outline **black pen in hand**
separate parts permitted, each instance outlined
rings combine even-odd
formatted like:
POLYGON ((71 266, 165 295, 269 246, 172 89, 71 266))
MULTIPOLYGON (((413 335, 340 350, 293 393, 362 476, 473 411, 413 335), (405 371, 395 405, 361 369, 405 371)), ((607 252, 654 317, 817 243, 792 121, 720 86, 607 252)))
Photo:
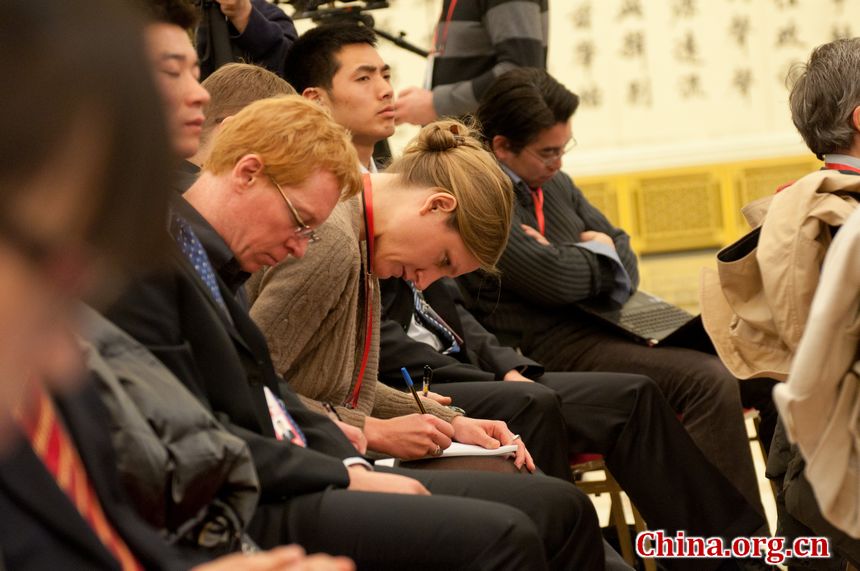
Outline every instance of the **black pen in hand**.
POLYGON ((421 401, 419 396, 416 391, 411 377, 405 367, 401 367, 401 373, 405 381, 417 404, 421 414, 426 414, 426 411, 421 401))

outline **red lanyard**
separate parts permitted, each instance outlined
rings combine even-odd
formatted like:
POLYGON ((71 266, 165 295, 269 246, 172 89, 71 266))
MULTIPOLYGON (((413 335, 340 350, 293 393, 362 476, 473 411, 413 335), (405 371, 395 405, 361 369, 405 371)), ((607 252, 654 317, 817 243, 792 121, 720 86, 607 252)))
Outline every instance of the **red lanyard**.
POLYGON ((443 28, 441 44, 437 45, 438 23, 434 32, 433 41, 434 55, 441 55, 444 53, 448 36, 449 27, 453 17, 453 13, 457 4, 457 0, 451 0, 447 13, 443 28))
POLYGON ((545 221, 543 209, 544 199, 542 188, 539 187, 538 189, 532 190, 532 194, 534 203, 536 219, 537 219, 538 229, 541 235, 545 235, 545 221))
POLYGON ((373 307, 372 309, 374 291, 373 284, 374 279, 371 274, 374 243, 374 229, 372 195, 372 187, 369 174, 365 173, 363 177, 364 189, 362 200, 364 211, 366 242, 366 266, 363 277, 364 289, 364 305, 365 329, 363 353, 352 395, 346 405, 349 408, 353 409, 357 406, 370 352, 373 333, 373 307))
POLYGON ((860 174, 860 170, 856 167, 840 163, 834 163, 826 162, 824 166, 827 169, 837 170, 844 171, 851 171, 860 174))

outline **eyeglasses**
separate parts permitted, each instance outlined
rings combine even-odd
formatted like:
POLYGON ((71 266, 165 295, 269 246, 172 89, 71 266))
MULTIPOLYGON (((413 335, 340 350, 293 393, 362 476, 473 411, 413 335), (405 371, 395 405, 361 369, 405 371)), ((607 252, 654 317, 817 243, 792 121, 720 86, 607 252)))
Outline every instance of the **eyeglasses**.
POLYGON ((539 151, 534 151, 528 147, 524 147, 525 150, 543 162, 546 167, 552 167, 554 163, 561 160, 563 156, 572 150, 577 144, 576 138, 571 138, 565 146, 561 149, 547 149, 539 151))
POLYGON ((297 224, 295 232, 300 238, 308 240, 309 243, 314 243, 319 241, 320 237, 316 234, 315 230, 311 228, 304 222, 292 203, 285 193, 280 185, 270 176, 269 177, 271 181, 277 189, 294 218, 297 224))

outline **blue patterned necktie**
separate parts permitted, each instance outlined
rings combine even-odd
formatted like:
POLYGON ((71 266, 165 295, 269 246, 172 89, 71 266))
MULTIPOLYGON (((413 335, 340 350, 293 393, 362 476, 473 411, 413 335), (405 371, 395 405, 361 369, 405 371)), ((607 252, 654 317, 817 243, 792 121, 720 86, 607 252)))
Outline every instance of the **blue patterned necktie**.
POLYGON ((228 319, 232 322, 227 306, 219 288, 214 270, 202 244, 187 221, 174 213, 171 218, 172 224, 172 233, 181 250, 194 268, 197 274, 206 286, 216 303, 221 307, 228 319))
POLYGON ((457 334, 453 331, 427 302, 424 297, 422 292, 410 282, 409 283, 414 295, 414 304, 416 315, 420 323, 439 338, 445 348, 441 353, 446 355, 459 352, 462 341, 457 334))

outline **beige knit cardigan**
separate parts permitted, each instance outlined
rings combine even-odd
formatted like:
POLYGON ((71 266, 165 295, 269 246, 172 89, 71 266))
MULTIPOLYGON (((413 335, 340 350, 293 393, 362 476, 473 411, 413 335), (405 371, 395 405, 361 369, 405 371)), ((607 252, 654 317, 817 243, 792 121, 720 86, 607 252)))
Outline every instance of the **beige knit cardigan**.
MULTIPOLYGON (((371 348, 357 406, 354 410, 342 406, 351 398, 364 346, 364 289, 361 277, 365 264, 365 242, 359 238, 363 220, 359 197, 338 204, 326 223, 317 230, 320 241, 309 245, 303 259, 288 258, 276 266, 262 269, 251 278, 246 286, 251 304, 251 315, 266 337, 276 369, 311 409, 324 412, 320 402, 328 402, 335 406, 343 421, 362 428, 367 415, 383 419, 419 412, 411 395, 378 382, 380 307, 378 280, 373 276, 373 327, 371 348)), ((425 402, 427 412, 450 422, 457 414, 434 402, 425 402)))

